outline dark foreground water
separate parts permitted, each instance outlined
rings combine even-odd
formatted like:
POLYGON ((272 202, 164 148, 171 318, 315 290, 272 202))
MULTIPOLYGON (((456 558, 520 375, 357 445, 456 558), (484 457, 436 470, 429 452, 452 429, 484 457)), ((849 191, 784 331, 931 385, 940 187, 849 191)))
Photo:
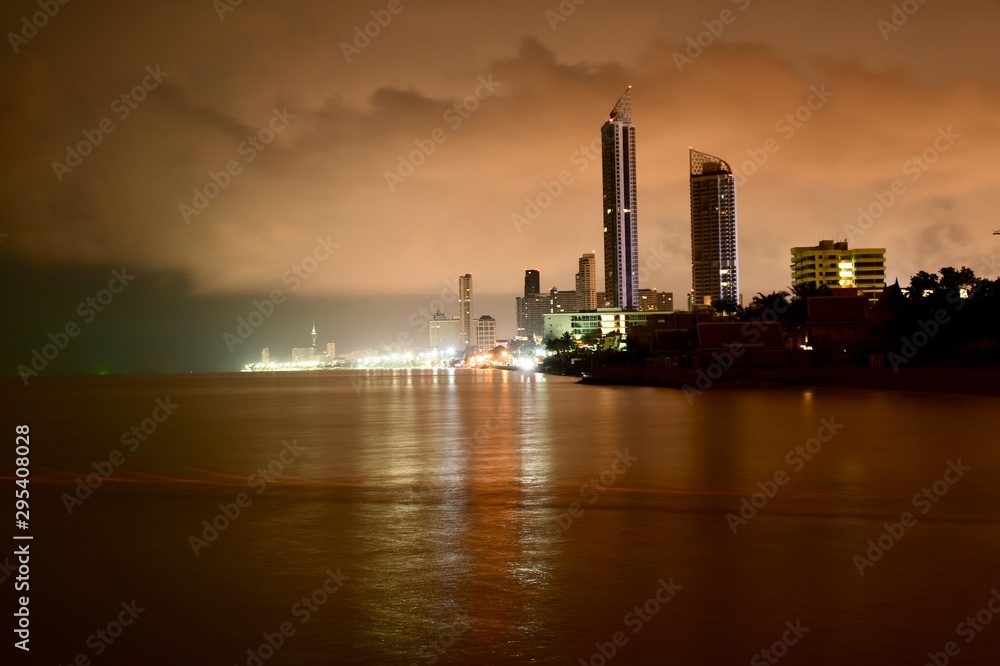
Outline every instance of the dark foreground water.
POLYGON ((997 398, 825 390, 708 391, 692 402, 674 390, 581 386, 568 379, 495 371, 384 371, 316 374, 74 378, 36 378, 27 390, 15 381, 3 382, 5 509, 11 516, 0 536, 12 544, 14 424, 31 427, 31 649, 28 660, 12 648, 15 574, 3 564, 5 663, 90 664, 760 664, 917 664, 931 663, 994 664, 1000 656, 1000 489, 997 398), (93 491, 78 489, 89 472, 93 491))

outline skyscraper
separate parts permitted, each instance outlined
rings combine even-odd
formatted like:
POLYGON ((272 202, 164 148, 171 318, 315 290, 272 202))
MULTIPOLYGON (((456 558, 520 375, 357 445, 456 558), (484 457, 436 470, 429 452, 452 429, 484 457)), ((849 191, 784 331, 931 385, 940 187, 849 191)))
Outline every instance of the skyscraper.
POLYGON ((602 305, 633 310, 638 309, 638 258, 635 141, 635 130, 631 115, 631 85, 612 110, 610 118, 601 129, 602 146, 605 294, 608 302, 602 305))
POLYGON ((716 300, 729 299, 734 303, 739 304, 737 230, 735 180, 729 165, 719 158, 690 149, 690 179, 693 305, 695 309, 704 309, 716 300))
POLYGON ((581 311, 592 311, 597 309, 596 270, 596 258, 595 253, 591 252, 581 256, 579 260, 579 268, 576 278, 577 309, 581 311))
POLYGON ((541 337, 543 332, 543 314, 551 311, 551 298, 549 293, 543 294, 536 293, 516 298, 517 320, 517 338, 531 340, 541 337))
POLYGON ((540 272, 536 269, 525 269, 524 288, 524 295, 527 296, 540 293, 540 272))
POLYGON ((549 300, 540 294, 540 272, 536 269, 526 269, 524 280, 524 295, 516 297, 516 315, 517 329, 516 338, 531 340, 542 334, 542 315, 545 305, 549 300))
POLYGON ((561 312, 575 312, 580 310, 577 291, 560 291, 554 285, 549 292, 548 308, 546 311, 550 313, 561 312))
POLYGON ((462 343, 467 347, 471 344, 475 344, 475 331, 472 317, 473 307, 472 274, 466 274, 459 277, 459 316, 461 323, 461 327, 462 343))

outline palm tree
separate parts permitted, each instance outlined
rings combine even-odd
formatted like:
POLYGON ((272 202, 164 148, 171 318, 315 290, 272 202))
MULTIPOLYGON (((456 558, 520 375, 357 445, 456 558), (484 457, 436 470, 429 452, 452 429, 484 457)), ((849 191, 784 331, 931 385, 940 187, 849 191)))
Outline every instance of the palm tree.
POLYGON ((812 297, 831 296, 832 292, 828 286, 811 283, 802 283, 792 287, 792 297, 788 314, 787 321, 790 330, 801 332, 801 328, 809 321, 808 306, 808 299, 812 297))
POLYGON ((741 310, 740 306, 731 298, 713 300, 711 307, 718 315, 730 317, 739 314, 741 310))
POLYGON ((554 353, 559 354, 565 353, 577 347, 576 342, 569 332, 565 332, 560 338, 546 338, 544 343, 547 350, 554 353))
POLYGON ((741 319, 746 320, 760 320, 766 318, 770 319, 776 315, 776 319, 786 319, 790 309, 790 295, 786 290, 772 292, 766 295, 761 292, 754 296, 749 306, 744 308, 741 319))
POLYGON ((826 285, 817 285, 814 283, 802 283, 792 287, 793 300, 800 300, 804 301, 813 296, 828 296, 832 294, 831 289, 826 285))
POLYGON ((582 336, 581 341, 584 344, 589 347, 599 347, 604 339, 600 329, 592 329, 582 336))

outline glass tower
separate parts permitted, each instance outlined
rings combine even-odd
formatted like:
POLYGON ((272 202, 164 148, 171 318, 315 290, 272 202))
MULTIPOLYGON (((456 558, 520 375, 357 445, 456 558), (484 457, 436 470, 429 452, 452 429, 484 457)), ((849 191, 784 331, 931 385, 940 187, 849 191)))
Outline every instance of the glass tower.
POLYGON ((631 116, 631 85, 616 104, 602 130, 604 264, 605 276, 604 290, 606 302, 599 305, 631 310, 639 310, 637 219, 635 141, 635 130, 631 116))
POLYGON ((737 231, 735 181, 730 165, 721 159, 692 149, 690 153, 690 181, 693 307, 697 310, 705 309, 718 300, 729 300, 739 305, 737 231))

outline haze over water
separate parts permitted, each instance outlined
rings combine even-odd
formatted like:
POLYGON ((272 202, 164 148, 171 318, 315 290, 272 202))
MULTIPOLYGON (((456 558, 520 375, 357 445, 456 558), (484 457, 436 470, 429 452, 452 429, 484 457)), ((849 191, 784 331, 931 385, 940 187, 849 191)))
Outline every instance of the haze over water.
POLYGON ((612 664, 745 664, 784 636, 790 623, 808 629, 779 662, 783 664, 921 664, 955 640, 962 664, 993 663, 1000 650, 1000 620, 959 635, 958 624, 985 608, 1000 580, 1000 458, 995 421, 1000 398, 837 390, 711 390, 689 402, 679 390, 581 386, 574 379, 497 371, 397 371, 182 376, 37 378, 27 390, 11 379, 1 383, 11 419, 31 425, 33 522, 33 657, 67 665, 81 652, 97 664, 240 664, 286 621, 295 629, 265 664, 600 664, 599 649, 622 631, 612 664), (123 464, 68 516, 63 497, 115 449, 125 455, 123 464), (145 610, 98 656, 87 641, 132 599, 145 610), (119 439, 168 398, 177 409, 131 452, 119 439), (781 470, 788 478, 734 535, 731 514, 781 470), (251 502, 200 548, 191 543, 242 492, 251 502), (330 571, 344 583, 305 617, 301 600, 323 587, 330 571), (840 427, 809 459, 793 451, 821 433, 824 423, 840 427), (893 545, 859 575, 857 561, 880 536, 893 545), (905 511, 917 520, 897 539, 883 536, 905 511), (955 462, 969 469, 935 486, 955 462), (926 487, 935 501, 913 498, 926 487))

